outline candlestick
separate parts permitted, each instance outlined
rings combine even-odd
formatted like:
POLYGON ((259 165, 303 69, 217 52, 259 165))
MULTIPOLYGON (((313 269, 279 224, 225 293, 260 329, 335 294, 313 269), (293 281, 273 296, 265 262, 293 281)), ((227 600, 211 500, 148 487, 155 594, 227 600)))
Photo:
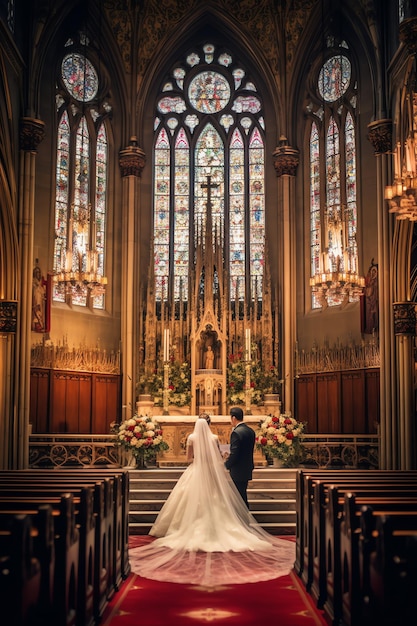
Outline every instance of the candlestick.
POLYGON ((251 360, 251 331, 248 327, 245 332, 246 340, 246 360, 249 361, 251 360))
POLYGON ((167 327, 164 330, 164 339, 163 352, 163 356, 164 362, 168 362, 169 360, 170 344, 169 346, 170 340, 170 331, 167 327))

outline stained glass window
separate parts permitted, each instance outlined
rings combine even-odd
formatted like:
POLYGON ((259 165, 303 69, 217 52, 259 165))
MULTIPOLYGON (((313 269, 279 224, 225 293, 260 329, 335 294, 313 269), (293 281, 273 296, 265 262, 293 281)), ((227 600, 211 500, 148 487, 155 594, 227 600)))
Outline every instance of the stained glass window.
POLYGON ((333 102, 339 99, 345 94, 350 82, 351 74, 351 65, 349 59, 343 55, 334 56, 326 61, 320 71, 318 82, 318 90, 321 97, 327 102, 333 102))
MULTIPOLYGON (((355 126, 357 99, 356 86, 352 78, 352 65, 345 53, 339 53, 332 56, 321 66, 317 79, 317 100, 308 103, 307 110, 311 120, 309 139, 310 179, 310 251, 312 295, 312 309, 323 307, 321 281, 337 275, 344 277, 358 273, 357 225, 356 150, 355 126)), ((335 289, 327 289, 326 304, 330 306, 341 304, 347 294, 335 289)), ((358 293, 349 291, 349 301, 358 300, 358 293)), ((348 49, 347 44, 343 41, 340 48, 348 49)))
POLYGON ((320 210, 320 149, 319 134, 317 125, 314 121, 311 128, 310 143, 310 221, 311 243, 311 275, 313 276, 322 272, 321 259, 321 233, 320 210))
POLYGON ((243 300, 250 294, 251 298, 261 298, 264 267, 265 240, 265 168, 264 121, 261 96, 257 90, 255 82, 233 55, 209 42, 200 49, 196 48, 184 59, 175 64, 172 74, 164 78, 156 105, 154 124, 155 131, 154 184, 154 250, 155 290, 157 301, 188 300, 190 265, 197 243, 203 236, 209 216, 215 237, 223 242, 230 284, 229 298, 243 300))
POLYGON ((62 79, 69 94, 79 101, 85 102, 89 102, 96 96, 98 87, 98 77, 95 69, 91 62, 85 56, 78 53, 72 53, 65 56, 62 62, 62 79))
MULTIPOLYGON (((55 213, 54 279, 53 299, 58 302, 67 302, 84 307, 89 306, 95 309, 104 309, 104 301, 106 235, 108 138, 105 119, 111 110, 108 100, 99 103, 96 99, 99 87, 98 75, 93 65, 83 54, 69 52, 64 58, 61 65, 61 73, 56 99, 58 118, 56 160, 55 213)), ((74 45, 72 39, 66 47, 74 45)))

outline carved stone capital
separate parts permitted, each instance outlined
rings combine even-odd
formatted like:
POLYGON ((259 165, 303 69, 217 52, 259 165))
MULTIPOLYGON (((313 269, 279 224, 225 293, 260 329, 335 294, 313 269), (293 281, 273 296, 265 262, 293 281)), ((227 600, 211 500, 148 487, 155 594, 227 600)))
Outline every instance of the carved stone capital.
POLYGON ((119 164, 122 177, 133 175, 134 176, 140 177, 146 163, 145 153, 138 145, 136 137, 132 137, 127 148, 124 149, 119 152, 119 164))
POLYGON ((20 124, 20 149, 30 152, 36 152, 39 145, 44 138, 45 135, 44 122, 38 119, 29 117, 22 117, 20 124))
POLYGON ((0 300, 0 335, 3 333, 16 333, 17 325, 17 306, 18 304, 16 300, 0 300))
POLYGON ((277 177, 285 175, 295 176, 299 162, 299 150, 288 145, 281 145, 276 148, 273 154, 274 160, 274 165, 277 177))
POLYGON ((384 154, 392 152, 392 119, 382 119, 371 122, 368 126, 368 138, 374 149, 375 154, 384 154))
POLYGON ((399 25, 399 37, 400 41, 404 43, 407 47, 410 54, 415 54, 417 51, 417 17, 413 16, 402 21, 399 25))
POLYGON ((395 335, 403 335, 416 336, 416 305, 414 302, 406 301, 404 302, 397 302, 393 303, 394 323, 394 329, 395 335))

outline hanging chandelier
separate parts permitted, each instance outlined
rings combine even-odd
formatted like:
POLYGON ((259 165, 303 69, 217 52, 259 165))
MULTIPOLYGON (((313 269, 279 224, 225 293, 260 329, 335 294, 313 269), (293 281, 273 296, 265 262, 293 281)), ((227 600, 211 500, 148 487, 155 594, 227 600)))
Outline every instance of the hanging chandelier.
POLYGON ((91 222, 91 205, 83 206, 77 206, 73 203, 70 207, 69 227, 68 231, 67 246, 60 264, 61 270, 54 275, 53 279, 59 285, 63 286, 66 294, 82 294, 87 287, 93 297, 104 294, 108 279, 98 271, 99 263, 98 252, 95 248, 96 235, 95 222, 91 222), (91 237, 93 247, 89 248, 89 241, 91 237), (74 238, 77 243, 75 250, 73 244, 74 238))
POLYGON ((348 223, 346 215, 347 211, 345 206, 342 212, 334 209, 326 216, 326 231, 328 240, 324 252, 320 255, 318 272, 310 278, 310 287, 322 306, 327 306, 330 302, 335 305, 357 300, 362 293, 365 285, 365 278, 356 271, 356 246, 348 241, 348 223))
POLYGON ((396 149, 394 155, 394 179, 393 184, 385 187, 385 198, 388 202, 389 206, 389 212, 394 213, 397 220, 404 220, 417 221, 417 178, 414 139, 410 137, 405 141, 403 153, 403 164, 401 167, 401 157, 402 147, 400 142, 397 143, 396 149))

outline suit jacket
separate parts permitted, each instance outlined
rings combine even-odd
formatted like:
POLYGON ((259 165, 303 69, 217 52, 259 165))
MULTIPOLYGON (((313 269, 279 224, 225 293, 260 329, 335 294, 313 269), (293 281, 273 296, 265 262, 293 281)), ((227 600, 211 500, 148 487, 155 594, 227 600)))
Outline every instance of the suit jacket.
POLYGON ((230 454, 225 463, 226 468, 230 471, 230 475, 234 481, 248 481, 252 479, 252 473, 254 466, 253 458, 255 439, 255 434, 254 430, 242 422, 236 426, 231 435, 230 440, 230 454))

